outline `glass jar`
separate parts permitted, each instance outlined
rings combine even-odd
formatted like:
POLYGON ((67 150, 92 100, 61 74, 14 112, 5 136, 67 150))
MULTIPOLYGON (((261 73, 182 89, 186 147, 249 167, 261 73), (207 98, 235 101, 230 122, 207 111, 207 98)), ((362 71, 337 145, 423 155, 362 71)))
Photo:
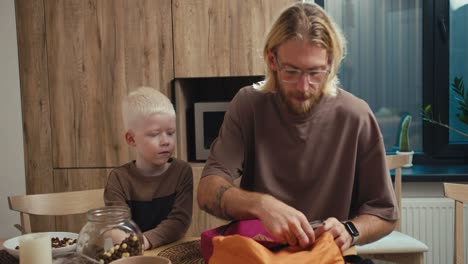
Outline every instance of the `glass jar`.
POLYGON ((139 255, 143 255, 143 237, 141 232, 137 225, 131 220, 129 207, 121 206, 109 206, 92 210, 87 213, 87 222, 80 232, 77 244, 77 253, 81 254, 98 261, 101 263, 108 263, 114 260, 124 257, 139 255))
POLYGON ((101 263, 97 261, 86 256, 79 254, 76 252, 67 252, 67 253, 55 255, 53 258, 52 264, 99 264, 101 263))

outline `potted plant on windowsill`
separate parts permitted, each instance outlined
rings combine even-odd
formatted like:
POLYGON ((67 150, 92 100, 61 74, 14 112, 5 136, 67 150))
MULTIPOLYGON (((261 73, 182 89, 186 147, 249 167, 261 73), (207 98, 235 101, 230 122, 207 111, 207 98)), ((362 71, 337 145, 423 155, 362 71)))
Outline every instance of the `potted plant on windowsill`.
MULTIPOLYGON (((457 78, 459 77, 454 77, 454 80, 452 84, 452 89, 455 94, 455 100, 459 105, 458 109, 460 112, 456 114, 457 119, 464 124, 468 126, 468 92, 465 92, 464 86, 463 77, 457 78)), ((433 116, 432 109, 432 105, 427 105, 423 111, 423 120, 432 124, 444 127, 448 129, 465 137, 468 137, 468 132, 456 128, 448 125, 449 124, 444 123, 439 119, 436 120, 433 116)))
POLYGON ((409 138, 409 129, 412 118, 412 116, 408 114, 407 114, 402 117, 399 139, 399 148, 400 149, 395 152, 399 155, 409 155, 410 157, 409 159, 409 163, 404 165, 403 167, 412 167, 412 160, 414 152, 414 151, 410 149, 409 138))

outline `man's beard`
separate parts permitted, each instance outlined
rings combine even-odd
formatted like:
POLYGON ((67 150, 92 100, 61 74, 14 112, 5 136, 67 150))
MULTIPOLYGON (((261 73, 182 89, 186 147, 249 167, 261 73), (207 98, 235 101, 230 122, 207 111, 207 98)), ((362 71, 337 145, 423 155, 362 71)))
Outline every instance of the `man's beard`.
POLYGON ((303 93, 296 91, 287 93, 283 86, 280 84, 278 84, 280 94, 282 99, 291 111, 297 114, 304 114, 310 111, 314 105, 318 102, 321 97, 322 93, 322 86, 315 92, 309 91, 311 92, 303 93), (304 100, 301 102, 296 101, 292 98, 300 98, 304 100))

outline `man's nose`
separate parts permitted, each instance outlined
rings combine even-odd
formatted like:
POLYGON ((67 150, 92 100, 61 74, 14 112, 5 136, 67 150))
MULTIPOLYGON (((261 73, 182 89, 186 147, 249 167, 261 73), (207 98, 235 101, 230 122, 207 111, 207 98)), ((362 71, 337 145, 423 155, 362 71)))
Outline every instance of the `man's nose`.
POLYGON ((306 73, 302 73, 297 83, 296 87, 300 92, 305 93, 310 89, 309 78, 308 74, 306 73))

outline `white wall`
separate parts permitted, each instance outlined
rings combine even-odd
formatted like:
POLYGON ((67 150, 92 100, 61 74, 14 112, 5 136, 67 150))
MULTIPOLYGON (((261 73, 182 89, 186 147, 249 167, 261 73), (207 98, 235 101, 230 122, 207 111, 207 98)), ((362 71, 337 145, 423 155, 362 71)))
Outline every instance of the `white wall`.
POLYGON ((25 177, 22 126, 22 122, 18 60, 14 0, 1 0, 0 3, 0 103, 0 180, 0 238, 7 238, 20 234, 12 225, 20 222, 19 214, 9 210, 7 198, 10 195, 25 194, 25 177))

